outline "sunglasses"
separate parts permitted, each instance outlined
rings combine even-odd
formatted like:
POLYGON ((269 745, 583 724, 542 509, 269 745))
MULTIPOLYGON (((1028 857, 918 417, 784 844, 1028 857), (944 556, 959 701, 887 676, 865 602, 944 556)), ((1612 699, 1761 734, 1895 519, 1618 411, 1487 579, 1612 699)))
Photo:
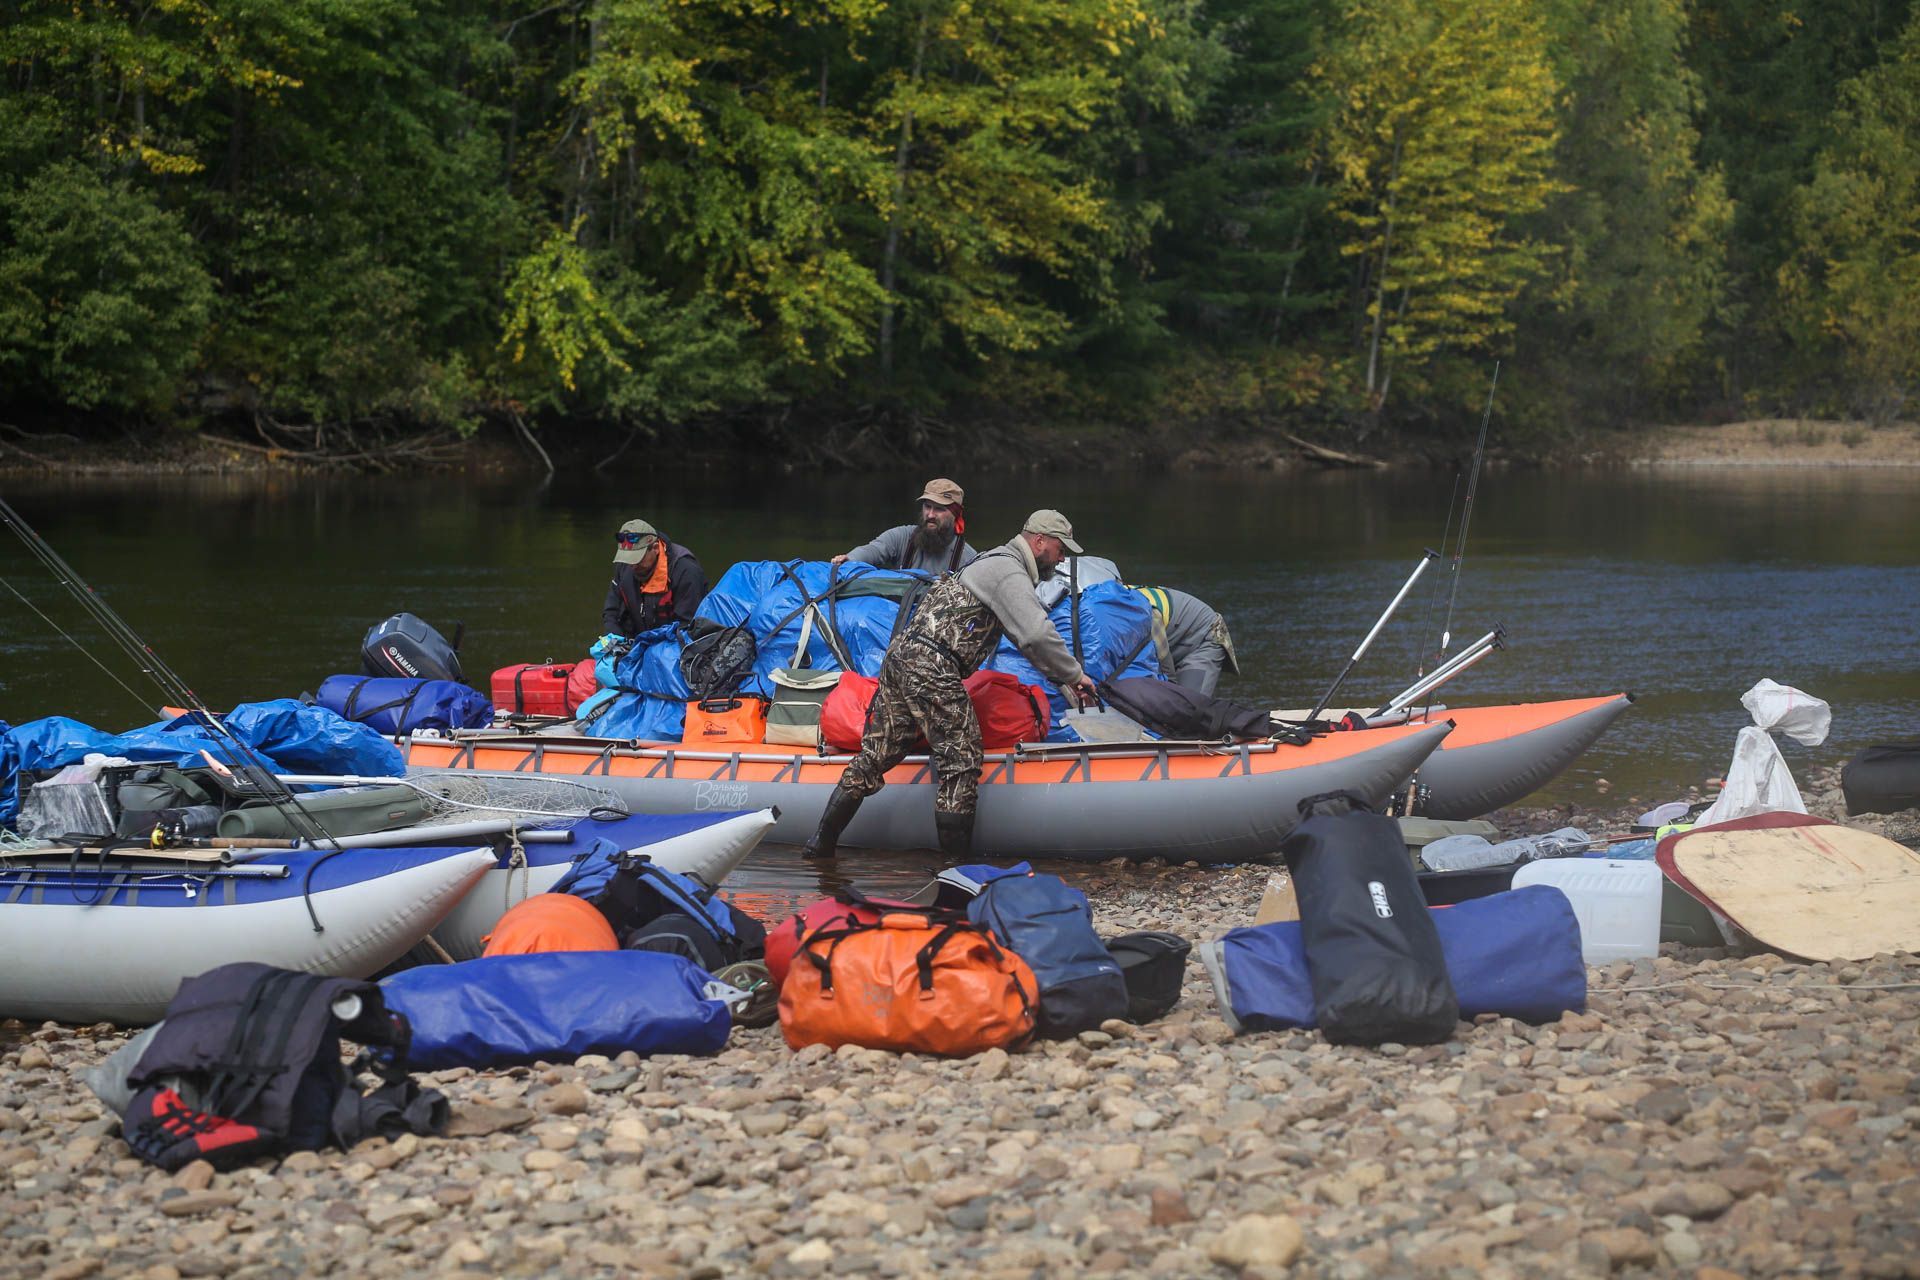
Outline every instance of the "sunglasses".
POLYGON ((618 543, 623 546, 636 546, 652 541, 654 535, 638 533, 623 532, 616 534, 618 543))

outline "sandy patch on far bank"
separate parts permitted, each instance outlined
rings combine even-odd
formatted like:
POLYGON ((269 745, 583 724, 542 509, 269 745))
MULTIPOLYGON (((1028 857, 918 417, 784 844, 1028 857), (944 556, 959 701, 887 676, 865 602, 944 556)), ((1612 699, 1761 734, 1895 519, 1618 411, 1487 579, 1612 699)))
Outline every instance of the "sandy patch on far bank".
POLYGON ((1762 419, 1714 426, 1661 427, 1639 435, 1622 451, 1632 464, 1657 467, 1716 466, 1920 467, 1920 424, 1905 422, 1876 427, 1859 423, 1802 419, 1762 419))

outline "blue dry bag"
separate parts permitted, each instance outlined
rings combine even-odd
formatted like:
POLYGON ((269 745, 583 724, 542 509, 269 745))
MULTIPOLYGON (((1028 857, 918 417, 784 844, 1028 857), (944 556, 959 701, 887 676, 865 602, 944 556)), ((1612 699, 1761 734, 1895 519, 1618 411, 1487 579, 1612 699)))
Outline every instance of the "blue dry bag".
POLYGON ((405 1014, 413 1031, 403 1066, 424 1072, 459 1067, 485 1069, 541 1061, 563 1063, 587 1054, 652 1053, 710 1054, 723 1047, 732 1024, 726 1004, 704 995, 710 976, 681 958, 650 952, 615 952, 558 952, 481 958, 450 965, 419 966, 391 976, 381 983, 387 1009, 405 1014))

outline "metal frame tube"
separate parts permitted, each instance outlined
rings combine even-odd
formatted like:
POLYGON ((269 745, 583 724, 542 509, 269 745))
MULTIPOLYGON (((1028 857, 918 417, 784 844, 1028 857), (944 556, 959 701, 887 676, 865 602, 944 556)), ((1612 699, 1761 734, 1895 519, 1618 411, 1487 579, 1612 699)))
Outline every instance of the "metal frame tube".
POLYGON ((1436 670, 1416 682, 1373 713, 1373 717, 1385 716, 1410 705, 1421 697, 1444 684, 1476 663, 1495 650, 1504 647, 1504 630, 1497 628, 1466 647, 1436 670))

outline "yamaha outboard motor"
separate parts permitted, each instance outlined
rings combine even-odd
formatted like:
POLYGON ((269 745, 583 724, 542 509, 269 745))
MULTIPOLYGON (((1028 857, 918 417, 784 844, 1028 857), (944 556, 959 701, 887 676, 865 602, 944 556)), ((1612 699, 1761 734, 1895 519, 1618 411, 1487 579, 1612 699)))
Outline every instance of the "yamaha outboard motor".
POLYGON ((434 628, 414 615, 402 612, 372 627, 363 639, 362 654, 367 673, 377 677, 464 681, 457 651, 464 625, 456 624, 455 639, 450 643, 434 628))

